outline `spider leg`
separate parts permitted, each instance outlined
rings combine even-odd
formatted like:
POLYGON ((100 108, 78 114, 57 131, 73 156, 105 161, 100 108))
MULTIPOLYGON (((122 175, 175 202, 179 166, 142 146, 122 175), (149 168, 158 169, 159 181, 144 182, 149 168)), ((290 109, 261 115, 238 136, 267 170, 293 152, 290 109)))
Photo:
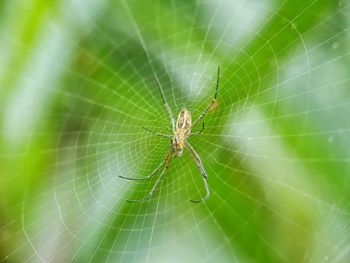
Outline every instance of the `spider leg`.
POLYGON ((211 102, 207 107, 198 117, 192 124, 192 126, 193 126, 203 118, 209 111, 210 110, 216 107, 218 104, 216 100, 217 95, 219 86, 220 68, 221 67, 218 67, 217 74, 217 79, 215 92, 211 102))
POLYGON ((154 192, 157 186, 160 182, 163 177, 164 176, 167 169, 164 167, 161 173, 156 182, 151 190, 146 196, 141 199, 131 200, 127 199, 129 200, 126 201, 136 203, 140 203, 150 199, 154 192))
POLYGON ((164 165, 165 161, 162 161, 164 162, 160 162, 162 163, 154 169, 149 175, 143 178, 136 178, 126 177, 119 175, 119 177, 124 179, 131 180, 145 180, 149 179, 164 165))
MULTIPOLYGON (((141 199, 131 200, 126 200, 129 202, 137 203, 141 203, 145 201, 150 199, 154 192, 158 184, 159 184, 168 168, 171 160, 173 156, 173 152, 172 147, 168 152, 164 160, 148 177, 149 178, 162 166, 164 166, 162 171, 156 182, 151 190, 145 197, 141 199)), ((123 178, 125 178, 124 176, 123 178)))
POLYGON ((163 102, 170 117, 171 122, 172 126, 172 130, 175 131, 175 120, 172 112, 169 105, 166 100, 165 96, 158 79, 157 76, 153 76, 155 77, 155 80, 161 94, 163 102))
POLYGON ((204 123, 203 121, 201 130, 200 130, 196 132, 190 134, 192 135, 197 135, 201 134, 204 130, 204 123))
POLYGON ((191 145, 187 142, 186 141, 186 145, 189 151, 197 166, 201 173, 203 181, 205 187, 206 195, 199 200, 189 200, 194 203, 199 203, 203 201, 209 197, 210 193, 208 185, 206 180, 208 176, 204 168, 201 160, 199 156, 195 151, 191 145))
POLYGON ((149 132, 154 135, 167 138, 172 138, 173 136, 174 135, 170 135, 157 132, 153 131, 152 130, 145 127, 142 127, 143 129, 149 132))

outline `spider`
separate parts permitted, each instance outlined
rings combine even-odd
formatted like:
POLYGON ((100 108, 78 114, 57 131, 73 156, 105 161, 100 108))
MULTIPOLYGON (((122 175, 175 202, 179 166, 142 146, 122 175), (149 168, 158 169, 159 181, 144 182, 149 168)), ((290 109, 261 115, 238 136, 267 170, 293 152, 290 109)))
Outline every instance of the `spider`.
POLYGON ((200 131, 191 134, 191 128, 196 124, 211 110, 217 107, 219 103, 216 101, 219 85, 220 66, 217 70, 217 77, 215 93, 210 103, 202 113, 192 123, 191 113, 186 108, 182 108, 179 113, 176 123, 174 119, 173 114, 167 102, 163 91, 156 76, 155 81, 161 94, 163 102, 171 120, 173 135, 165 134, 159 132, 155 132, 152 130, 145 127, 141 127, 152 134, 158 136, 171 139, 169 149, 163 160, 147 177, 141 178, 132 178, 119 175, 120 178, 131 180, 146 180, 151 178, 156 172, 162 168, 161 173, 153 187, 149 193, 144 198, 136 200, 126 200, 129 202, 133 202, 140 203, 150 199, 152 196, 157 186, 161 181, 167 170, 173 157, 181 157, 185 148, 189 150, 190 154, 197 166, 202 176, 205 188, 206 195, 199 200, 189 200, 194 203, 200 203, 209 197, 210 193, 206 179, 208 177, 201 160, 199 156, 191 145, 187 140, 190 135, 200 135, 204 129, 204 122, 202 123, 202 127, 200 131))

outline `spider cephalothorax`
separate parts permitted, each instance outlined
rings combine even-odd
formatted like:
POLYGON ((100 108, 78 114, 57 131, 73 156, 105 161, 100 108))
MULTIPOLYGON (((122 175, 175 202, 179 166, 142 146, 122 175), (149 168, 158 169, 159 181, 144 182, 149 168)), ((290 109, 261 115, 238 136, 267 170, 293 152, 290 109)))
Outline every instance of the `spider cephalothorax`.
POLYGON ((159 89, 165 106, 169 114, 172 126, 173 135, 165 134, 153 131, 147 128, 142 127, 147 131, 155 135, 171 139, 170 148, 161 164, 150 174, 146 177, 142 178, 132 178, 120 176, 122 178, 132 180, 143 180, 151 178, 159 169, 163 167, 162 171, 156 182, 150 192, 143 199, 137 200, 127 200, 131 202, 142 202, 150 198, 168 168, 173 157, 181 157, 185 148, 187 149, 194 160, 202 176, 206 192, 206 195, 197 201, 191 200, 193 202, 200 202, 208 198, 210 194, 206 179, 207 179, 207 174, 204 168, 201 160, 199 156, 187 140, 190 135, 199 135, 204 129, 204 122, 201 130, 197 132, 191 133, 191 128, 197 123, 211 110, 219 106, 216 100, 219 84, 219 80, 220 68, 218 67, 217 75, 216 90, 211 102, 207 107, 197 118, 192 124, 191 113, 186 108, 182 108, 179 113, 176 123, 175 122, 172 112, 165 98, 164 94, 157 78, 155 78, 157 85, 159 89))

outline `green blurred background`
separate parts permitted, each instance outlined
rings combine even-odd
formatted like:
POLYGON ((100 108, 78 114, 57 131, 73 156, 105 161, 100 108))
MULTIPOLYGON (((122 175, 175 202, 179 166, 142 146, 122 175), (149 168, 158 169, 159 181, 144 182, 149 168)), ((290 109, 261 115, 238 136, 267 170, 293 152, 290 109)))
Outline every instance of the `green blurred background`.
POLYGON ((67 0, 59 1, 29 0, 2 0, 0 4, 0 262, 350 262, 350 15, 350 1, 344 0, 221 0, 187 1, 182 0, 122 1, 67 0), (210 198, 202 204, 191 204, 188 199, 197 199, 205 193, 200 174, 188 153, 172 162, 169 171, 149 202, 140 204, 128 203, 126 199, 141 198, 149 192, 157 179, 133 182, 124 180, 117 176, 145 177, 163 160, 170 140, 153 136, 142 129, 143 126, 166 133, 171 133, 171 124, 154 80, 157 75, 174 115, 183 107, 187 107, 196 118, 208 104, 215 89, 217 66, 222 69, 218 99, 219 109, 205 116, 205 129, 201 136, 188 138, 201 157, 209 178, 210 198))

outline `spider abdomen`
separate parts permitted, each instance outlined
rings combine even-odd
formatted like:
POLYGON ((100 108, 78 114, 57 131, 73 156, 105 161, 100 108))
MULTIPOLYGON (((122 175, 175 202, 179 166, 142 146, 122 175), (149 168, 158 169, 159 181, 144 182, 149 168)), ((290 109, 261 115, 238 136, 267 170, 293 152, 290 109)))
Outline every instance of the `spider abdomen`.
POLYGON ((192 122, 191 114, 187 109, 183 108, 179 113, 176 124, 176 129, 175 133, 182 134, 185 136, 187 136, 189 135, 191 130, 192 122))

